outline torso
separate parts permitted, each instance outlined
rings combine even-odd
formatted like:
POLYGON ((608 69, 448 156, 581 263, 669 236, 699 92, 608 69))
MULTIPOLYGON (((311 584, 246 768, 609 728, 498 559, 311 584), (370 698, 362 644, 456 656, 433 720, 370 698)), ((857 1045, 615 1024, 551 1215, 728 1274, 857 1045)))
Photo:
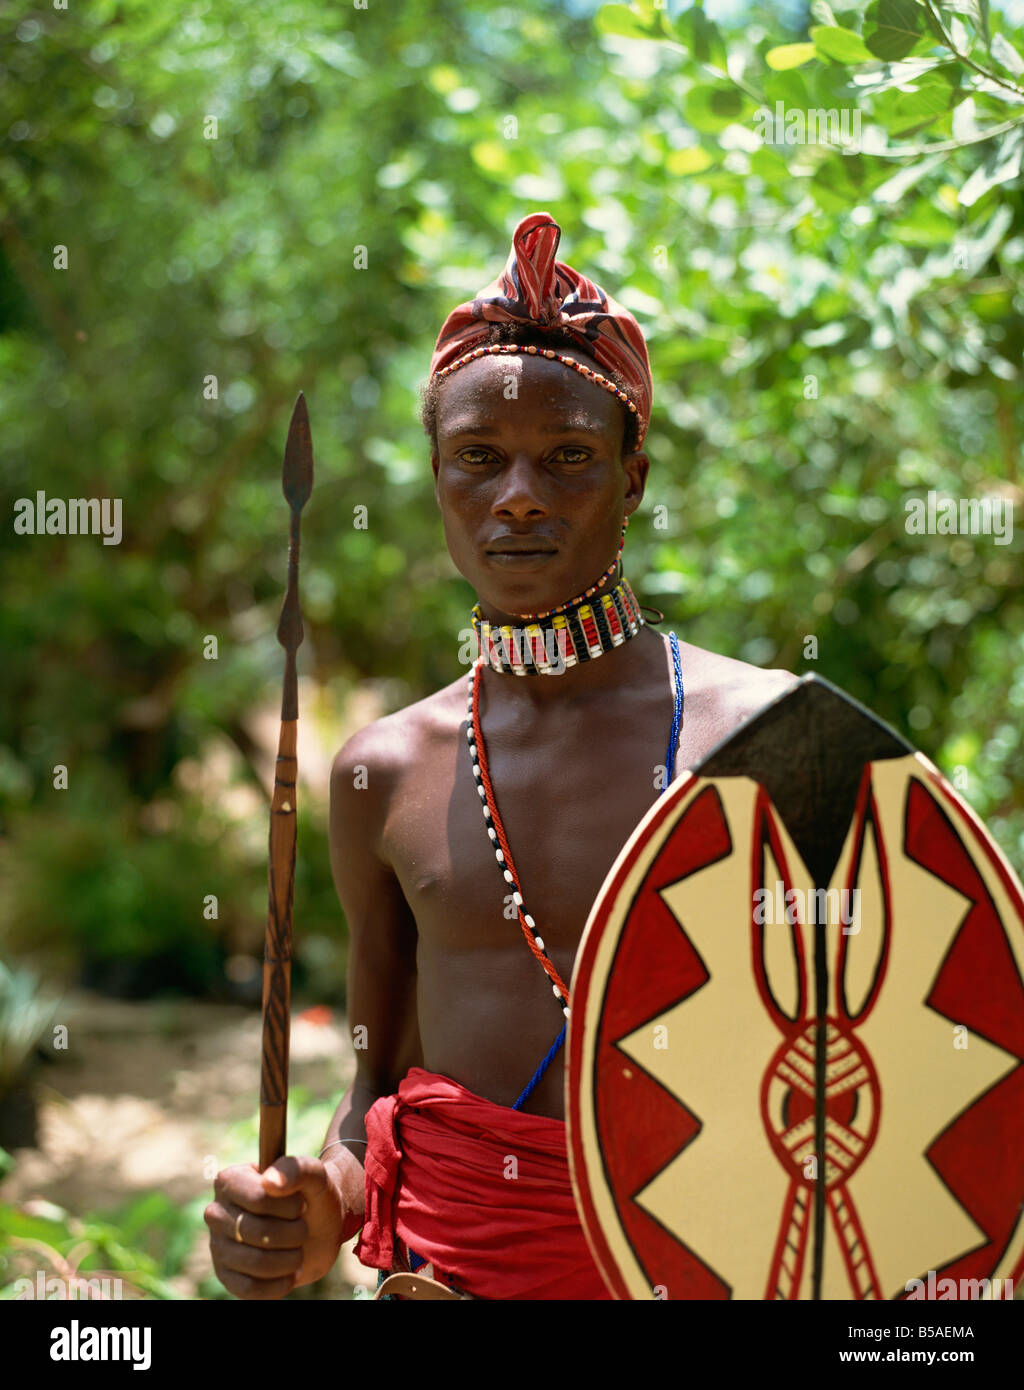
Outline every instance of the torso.
MULTIPOLYGON (((419 1025, 424 1068, 444 1074, 499 1104, 512 1106, 557 1035, 564 1019, 546 976, 527 946, 514 909, 504 900, 511 891, 496 861, 472 775, 466 735, 467 678, 462 676, 448 687, 386 720, 407 749, 386 807, 381 844, 416 921, 419 1025)), ((491 778, 524 896, 561 978, 569 985, 578 945, 592 904, 617 854, 659 793, 656 770, 664 766, 673 708, 667 638, 650 629, 642 661, 635 661, 631 680, 582 710, 566 709, 556 700, 539 712, 509 698, 501 683, 526 678, 482 672, 481 722, 491 778)), ((674 775, 678 777, 746 717, 788 687, 795 677, 745 665, 680 642, 686 708, 674 775)), ((564 1119, 564 1046, 523 1107, 526 1112, 564 1119)))

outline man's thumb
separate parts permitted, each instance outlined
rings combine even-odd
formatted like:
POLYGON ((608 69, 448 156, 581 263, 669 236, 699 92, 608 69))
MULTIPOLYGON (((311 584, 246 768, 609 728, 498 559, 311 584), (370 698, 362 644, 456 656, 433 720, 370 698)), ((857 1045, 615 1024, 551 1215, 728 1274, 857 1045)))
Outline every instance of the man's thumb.
POLYGON ((284 1196, 303 1190, 315 1189, 323 1184, 323 1168, 319 1160, 304 1156, 282 1158, 266 1169, 262 1175, 265 1188, 271 1196, 284 1196))

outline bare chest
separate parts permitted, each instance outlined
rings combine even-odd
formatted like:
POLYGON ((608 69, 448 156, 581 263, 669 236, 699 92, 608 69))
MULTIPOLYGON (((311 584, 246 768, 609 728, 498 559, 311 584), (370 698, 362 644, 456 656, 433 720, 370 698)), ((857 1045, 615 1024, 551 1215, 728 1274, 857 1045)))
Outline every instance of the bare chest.
MULTIPOLYGON (((483 738, 496 803, 526 907, 536 920, 556 964, 569 971, 591 906, 619 851, 658 795, 662 784, 672 705, 668 696, 639 727, 569 723, 528 739, 509 726, 483 738)), ((509 885, 487 832, 462 720, 407 773, 386 820, 386 849, 419 928, 420 948, 457 954, 507 950, 510 942, 526 957, 509 885)))

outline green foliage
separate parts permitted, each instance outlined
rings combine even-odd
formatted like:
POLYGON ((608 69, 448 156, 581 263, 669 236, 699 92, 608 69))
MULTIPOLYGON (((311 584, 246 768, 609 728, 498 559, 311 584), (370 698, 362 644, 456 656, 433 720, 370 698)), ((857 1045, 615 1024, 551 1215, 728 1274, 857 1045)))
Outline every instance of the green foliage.
MULTIPOLYGON (((717 26, 698 4, 671 13, 648 2, 573 15, 540 0, 510 8, 472 0, 349 9, 291 0, 267 9, 228 1, 167 10, 98 6, 26 19, 5 51, 0 252, 1 479, 6 497, 122 497, 125 537, 115 548, 94 537, 25 537, 1 530, 0 823, 17 940, 42 932, 106 956, 180 949, 188 978, 210 989, 226 950, 249 949, 262 931, 264 823, 183 787, 182 770, 229 748, 239 786, 258 785, 250 721, 255 704, 273 707, 282 667, 275 631, 287 557, 279 456, 297 389, 309 400, 318 480, 303 519, 304 673, 342 710, 347 693, 370 682, 392 708, 451 681, 473 596, 447 558, 416 406, 435 334, 446 312, 495 275, 518 217, 546 206, 564 226, 563 252, 634 308, 647 334, 656 378, 647 499, 629 535, 628 574, 689 640, 762 664, 819 669, 900 728, 945 768, 967 768, 967 793, 1019 868, 1024 866, 1024 671, 1021 539, 907 535, 905 501, 930 491, 1021 500, 1024 47, 1001 13, 973 0, 811 5, 807 25, 789 30, 769 4, 717 26), (778 102, 786 112, 857 116, 853 137, 828 123, 800 142, 773 123, 778 102), (221 922, 203 922, 200 903, 216 892, 221 922), (69 792, 53 790, 54 765, 69 767, 69 792), (68 246, 69 270, 53 269, 55 245, 68 246)), ((305 936, 332 950, 341 932, 320 812, 300 836, 296 915, 305 936)))
POLYGON ((837 14, 816 3, 806 42, 796 33, 783 43, 771 22, 727 38, 731 60, 712 89, 690 43, 688 64, 668 57, 658 70, 660 87, 678 72, 685 113, 709 161, 667 194, 684 218, 686 250, 668 233, 661 282, 634 269, 628 282, 674 312, 652 312, 658 424, 649 438, 658 500, 686 519, 686 535, 657 543, 644 588, 696 642, 766 664, 821 671, 876 710, 953 773, 1019 868, 1024 861, 1024 755, 1020 735, 1024 690, 1024 617, 1020 533, 1005 547, 986 537, 909 536, 905 504, 928 491, 1020 501, 1022 321, 1012 306, 1021 293, 1024 245, 1019 166, 1024 139, 1024 56, 980 6, 881 1, 837 14), (754 102, 765 143, 752 143, 744 127, 754 102), (808 114, 815 110, 838 118, 807 137, 808 114), (858 118, 859 139, 838 126, 843 111, 858 118), (804 661, 811 637, 818 639, 818 660, 804 661), (727 121, 729 83, 736 117, 727 121))
POLYGON ((38 974, 26 969, 9 969, 0 962, 0 1098, 8 1093, 29 1069, 32 1054, 56 1016, 56 1001, 40 991, 38 974))
POLYGON ((35 1287, 38 1271, 45 1279, 61 1279, 63 1292, 52 1286, 53 1296, 66 1297, 76 1279, 120 1278, 122 1291, 126 1297, 148 1297, 166 1300, 182 1297, 168 1281, 168 1276, 177 1272, 185 1248, 182 1237, 189 1237, 187 1212, 156 1192, 136 1200, 121 1211, 117 1220, 106 1220, 92 1215, 79 1219, 51 1203, 35 1202, 19 1207, 0 1203, 0 1299, 17 1299, 25 1286, 18 1281, 28 1279, 35 1287), (157 1257, 144 1247, 153 1243, 161 1252, 157 1257))
MULTIPOLYGON (((78 1273, 84 1278, 104 1273, 122 1279, 124 1296, 169 1299, 188 1297, 228 1300, 230 1296, 213 1274, 208 1258, 201 1261, 206 1272, 195 1275, 195 1251, 206 1252, 209 1233, 202 1216, 213 1195, 211 1187, 186 1202, 174 1201, 160 1190, 138 1194, 114 1210, 77 1217, 48 1201, 0 1205, 0 1299, 13 1299, 23 1287, 16 1280, 27 1278, 35 1281, 37 1271, 66 1280, 78 1273)), ((288 1116, 289 1153, 318 1154, 336 1104, 313 1100, 305 1087, 293 1087, 289 1095, 288 1116)), ((258 1150, 258 1113, 228 1128, 219 1145, 222 1168, 251 1161, 258 1150)), ((297 1297, 318 1297, 318 1285, 298 1292, 297 1297)), ((7 1172, 0 1162, 0 1177, 7 1172)), ((11 1159, 0 1149, 0 1158, 11 1159)))

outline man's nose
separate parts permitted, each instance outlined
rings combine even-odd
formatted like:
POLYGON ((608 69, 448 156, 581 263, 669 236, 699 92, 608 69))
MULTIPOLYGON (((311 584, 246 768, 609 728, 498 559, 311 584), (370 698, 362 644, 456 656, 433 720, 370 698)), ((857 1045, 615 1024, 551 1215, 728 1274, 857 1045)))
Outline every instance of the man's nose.
POLYGON ((527 453, 519 452, 510 461, 508 466, 501 471, 499 488, 492 505, 492 514, 499 515, 531 516, 547 514, 548 508, 544 496, 543 480, 527 453))

